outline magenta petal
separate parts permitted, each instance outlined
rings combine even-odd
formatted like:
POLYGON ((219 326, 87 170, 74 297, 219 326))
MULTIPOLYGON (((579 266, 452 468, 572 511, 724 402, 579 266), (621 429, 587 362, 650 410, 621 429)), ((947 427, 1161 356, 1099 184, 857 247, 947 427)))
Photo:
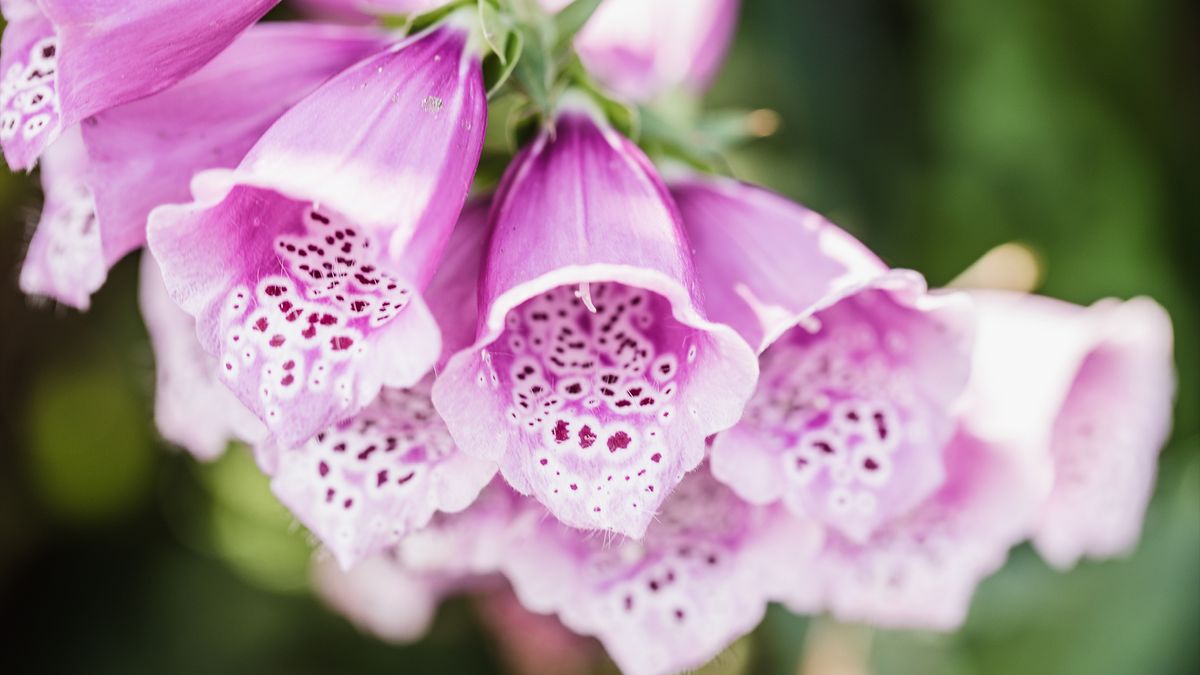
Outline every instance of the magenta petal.
POLYGON ((777 596, 801 574, 820 543, 820 531, 777 510, 747 505, 702 468, 688 475, 663 505, 662 511, 641 540, 613 539, 570 528, 547 516, 543 508, 531 502, 513 526, 516 532, 503 568, 523 604, 535 612, 556 613, 570 630, 599 638, 623 672, 634 674, 673 673, 701 666, 761 621, 769 598, 777 596))
POLYGON ((426 301, 441 330, 443 346, 442 357, 438 369, 455 353, 470 346, 475 337, 478 285, 490 233, 488 214, 491 203, 490 199, 480 199, 469 203, 465 206, 449 242, 442 260, 425 292, 426 301))
POLYGON ((1122 554, 1135 547, 1154 482, 1159 452, 1169 433, 1174 383, 1171 322, 1162 308, 1144 297, 1123 303, 1110 299, 1087 308, 1045 298, 1008 293, 975 292, 980 318, 980 334, 967 417, 975 433, 1019 446, 1027 460, 1046 470, 1049 496, 1034 529, 1034 541, 1040 553, 1055 567, 1071 567, 1082 557, 1104 558, 1122 554))
POLYGON ((545 134, 510 165, 492 209, 493 236, 480 289, 480 324, 476 344, 452 357, 434 387, 434 401, 463 452, 499 461, 504 476, 517 491, 536 496, 559 520, 576 527, 605 529, 640 537, 672 487, 704 458, 704 437, 735 423, 758 373, 751 349, 730 329, 707 321, 692 287, 691 261, 671 200, 647 160, 633 144, 579 112, 569 112, 558 120, 553 137, 545 134))
POLYGON ((25 88, 34 77, 46 98, 45 108, 30 116, 16 96, 13 105, 5 98, 3 129, 8 129, 14 113, 24 113, 18 135, 0 132, 11 168, 30 168, 42 150, 65 128, 101 111, 159 92, 199 69, 228 46, 240 32, 262 17, 278 0, 143 0, 116 4, 109 0, 38 0, 43 16, 19 20, 5 35, 4 89, 25 88), (34 23, 43 40, 31 44, 28 38, 34 23), (21 33, 10 41, 9 32, 21 33))
POLYGON ((159 204, 188 201, 191 177, 201 169, 234 166, 279 115, 339 70, 382 46, 380 32, 293 24, 269 24, 250 29, 208 65, 164 92, 102 112, 70 130, 48 152, 42 170, 47 199, 42 221, 32 243, 21 283, 26 292, 50 296, 84 310, 91 295, 103 282, 111 265, 145 242, 148 213, 159 204))
MULTIPOLYGON (((637 101, 646 101, 680 86, 697 92, 706 88, 722 63, 735 29, 739 2, 734 0, 605 0, 574 40, 581 59, 597 79, 623 97, 637 101)), ((569 4, 569 0, 541 0, 540 5, 554 12, 569 4)))
POLYGON ((97 114, 82 127, 90 163, 89 180, 95 197, 106 259, 113 262, 144 243, 147 215, 156 205, 189 201, 191 177, 201 169, 234 167, 279 116, 338 72, 385 45, 380 31, 278 23, 258 25, 245 33, 211 63, 165 92, 97 114))
POLYGON ((760 352, 820 306, 885 273, 887 267, 862 244, 818 214, 766 190, 727 179, 704 178, 696 176, 672 183, 671 189, 696 256, 696 265, 711 319, 731 325, 760 352))
POLYGON ((90 306, 90 296, 104 283, 109 265, 103 255, 100 229, 96 216, 92 194, 87 176, 87 159, 83 142, 76 130, 66 134, 47 152, 42 168, 42 181, 45 200, 41 217, 28 249, 20 274, 20 287, 25 293, 51 297, 65 304, 83 310, 90 306))
POLYGON ((805 574, 797 574, 790 592, 782 598, 794 612, 828 611, 840 620, 895 627, 947 630, 955 628, 964 620, 977 583, 1002 565, 1009 549, 1025 535, 1027 521, 1036 510, 1040 493, 1036 477, 1006 448, 985 443, 961 431, 950 444, 946 454, 948 472, 946 484, 915 511, 886 525, 865 542, 855 542, 832 533, 818 557, 805 574))
POLYGON ((155 421, 164 438, 184 448, 201 460, 212 460, 221 455, 231 440, 253 443, 265 436, 265 430, 257 418, 239 402, 217 377, 215 360, 204 352, 197 340, 194 320, 172 302, 164 286, 159 269, 150 255, 144 255, 141 262, 140 283, 140 305, 154 351, 156 363, 155 404, 155 421))
POLYGON ((260 449, 260 462, 271 468, 273 492, 334 554, 345 569, 397 543, 407 534, 426 525, 437 511, 454 512, 467 508, 497 471, 493 463, 460 454, 429 398, 430 378, 409 389, 383 389, 376 401, 351 419, 323 431, 305 445, 292 450, 260 449))
POLYGON ((465 201, 481 153, 486 124, 486 101, 479 56, 467 46, 467 32, 454 25, 444 25, 379 52, 344 71, 280 118, 247 155, 237 171, 237 183, 268 189, 342 213, 348 220, 371 232, 381 250, 403 265, 408 276, 422 287, 428 282, 465 201))

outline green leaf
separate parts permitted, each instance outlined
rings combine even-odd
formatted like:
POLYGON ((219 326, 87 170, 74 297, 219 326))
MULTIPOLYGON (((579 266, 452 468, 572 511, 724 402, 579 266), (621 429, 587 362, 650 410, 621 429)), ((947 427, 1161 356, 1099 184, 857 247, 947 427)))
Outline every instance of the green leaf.
POLYGON ((544 42, 532 27, 522 24, 516 28, 522 36, 522 54, 511 74, 513 78, 538 109, 543 112, 548 112, 551 108, 551 65, 544 42))
POLYGON ((600 4, 601 0, 575 0, 554 16, 554 21, 556 38, 555 45, 556 50, 571 42, 575 36, 585 25, 600 4))

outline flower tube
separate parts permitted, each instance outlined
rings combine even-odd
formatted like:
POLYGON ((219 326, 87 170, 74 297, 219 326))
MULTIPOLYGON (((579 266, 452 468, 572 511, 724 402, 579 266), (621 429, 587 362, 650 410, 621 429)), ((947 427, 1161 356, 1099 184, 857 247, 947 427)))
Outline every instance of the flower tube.
POLYGON ((31 169, 41 152, 64 130, 106 109, 159 92, 201 68, 229 45, 239 34, 266 13, 279 0, 137 0, 115 3, 110 0, 5 0, 1 6, 7 21, 0 58, 0 141, 11 169, 31 169))
POLYGON ((731 329, 708 321, 693 283, 692 263, 673 202, 641 151, 602 122, 583 99, 571 99, 554 124, 510 165, 491 210, 492 236, 480 285, 478 333, 474 344, 451 358, 433 388, 433 400, 462 451, 499 462, 504 476, 517 491, 533 495, 568 525, 640 536, 673 486, 704 458, 704 437, 735 423, 758 375, 753 352, 731 329))
POLYGON ((202 345, 218 358, 225 381, 267 425, 274 443, 293 448, 371 403, 383 386, 404 387, 416 385, 435 362, 440 351, 438 330, 421 297, 463 205, 482 146, 487 111, 479 57, 465 30, 452 20, 369 56, 330 80, 277 120, 235 169, 206 172, 193 181, 193 203, 159 208, 150 218, 149 241, 173 298, 195 318, 202 345))

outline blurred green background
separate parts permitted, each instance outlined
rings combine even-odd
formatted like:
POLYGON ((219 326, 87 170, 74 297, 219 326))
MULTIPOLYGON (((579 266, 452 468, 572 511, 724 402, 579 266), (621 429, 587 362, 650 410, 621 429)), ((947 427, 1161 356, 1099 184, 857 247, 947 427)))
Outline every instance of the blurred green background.
MULTIPOLYGON (((837 0, 746 0, 737 42, 709 101, 714 106, 770 109, 780 114, 779 132, 737 151, 731 160, 739 175, 768 185, 829 215, 865 239, 891 263, 924 271, 933 284, 943 284, 996 244, 1019 240, 1037 251, 1044 265, 1043 293, 1085 304, 1105 296, 1151 295, 1167 307, 1175 321, 1180 385, 1174 436, 1162 456, 1159 482, 1140 549, 1127 560, 1085 565, 1068 574, 1053 573, 1026 548, 1015 550, 1004 570, 982 586, 965 629, 951 636, 873 631, 792 617, 773 608, 761 629, 710 668, 716 673, 1044 674, 1200 673, 1200 271, 1200 143, 1200 12, 1194 3, 1147 0, 837 0)), ((0 673, 506 673, 504 655, 465 599, 447 604, 427 640, 409 647, 387 646, 362 635, 313 599, 306 588, 309 541, 270 497, 244 451, 202 466, 159 442, 151 421, 153 361, 136 307, 136 259, 121 263, 86 315, 28 301, 17 290, 16 273, 41 200, 35 177, 4 174, 0 183, 0 379, 0 673)))

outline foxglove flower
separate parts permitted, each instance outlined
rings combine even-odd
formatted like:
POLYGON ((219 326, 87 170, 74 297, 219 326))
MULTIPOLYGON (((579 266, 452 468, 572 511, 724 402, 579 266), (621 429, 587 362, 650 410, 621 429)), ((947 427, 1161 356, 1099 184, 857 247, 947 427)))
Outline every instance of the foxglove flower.
POLYGON ((1047 298, 1000 292, 973 292, 981 323, 971 391, 966 408, 974 432, 982 437, 1006 441, 1040 461, 1040 476, 1048 493, 1031 529, 1036 549, 1054 566, 1068 569, 1083 557, 1104 558, 1124 554, 1135 546, 1154 483, 1158 454, 1169 433, 1174 382, 1171 321, 1161 307, 1145 297, 1122 303, 1109 299, 1086 308, 1047 298))
POLYGON ((66 130, 48 152, 41 171, 47 203, 21 273, 21 287, 27 293, 49 296, 76 308, 87 309, 91 295, 103 283, 109 268, 125 255, 145 243, 148 213, 159 204, 187 201, 192 175, 203 169, 234 166, 262 134, 284 111, 340 70, 385 45, 382 34, 374 30, 273 23, 250 28, 216 59, 166 91, 101 112, 66 130))
POLYGON ((849 540, 862 543, 888 522, 911 511, 939 488, 945 477, 943 450, 955 429, 949 409, 964 388, 970 364, 969 320, 963 296, 930 295, 916 273, 891 272, 851 237, 812 212, 759 189, 729 181, 698 179, 675 186, 674 192, 695 251, 700 276, 714 318, 729 323, 761 351, 762 379, 739 424, 713 441, 713 473, 744 498, 758 505, 782 501, 796 516, 816 518, 849 540))
MULTIPOLYGON (((256 449, 260 464, 272 475, 271 487, 278 498, 323 542, 345 569, 397 543, 407 534, 426 525, 437 511, 456 512, 468 507, 497 471, 494 463, 460 453, 430 401, 431 375, 409 388, 383 388, 376 400, 354 417, 326 429, 298 448, 284 449, 265 442, 256 449)), ((468 205, 454 232, 446 256, 425 294, 445 334, 444 352, 451 353, 469 345, 473 337, 475 293, 487 232, 487 202, 468 205)))
POLYGON ((253 443, 265 436, 265 429, 259 420, 235 398, 231 391, 218 379, 214 358, 204 352, 196 338, 195 321, 172 302, 163 283, 160 271, 152 256, 144 255, 141 260, 140 279, 140 305, 156 358, 155 409, 156 426, 165 439, 185 449, 201 460, 213 460, 221 455, 231 440, 253 443))
POLYGON ((692 263, 672 201, 647 159, 632 143, 595 118, 585 101, 566 102, 555 124, 515 159, 505 175, 491 212, 492 238, 480 284, 478 329, 475 344, 452 357, 434 385, 433 400, 463 452, 499 462, 505 479, 520 493, 534 495, 562 522, 574 527, 604 529, 640 537, 670 490, 704 458, 704 437, 735 424, 758 375, 752 351, 730 328, 707 321, 693 281, 692 263))
MULTIPOLYGON (((599 81, 622 97, 635 101, 646 101, 679 87, 698 93, 706 89, 720 68, 736 27, 739 2, 735 0, 605 0, 575 39, 575 47, 582 61, 599 81)), ((557 10, 569 4, 569 0, 540 0, 546 9, 557 10)))
POLYGON ((279 0, 134 0, 114 3, 110 0, 5 0, 1 6, 8 25, 4 32, 0 65, 0 138, 8 164, 13 169, 30 169, 44 149, 63 131, 99 112, 159 92, 199 69, 228 46, 238 34, 266 13, 279 0))
POLYGON ((287 112, 259 140, 236 169, 204 172, 193 182, 193 203, 159 208, 150 218, 149 241, 174 300, 197 320, 197 331, 206 351, 219 356, 219 369, 236 395, 266 423, 274 443, 294 448, 329 426, 346 419, 374 400, 382 386, 405 387, 417 384, 439 356, 439 333, 419 293, 429 280, 463 204, 481 149, 487 111, 479 56, 465 29, 447 22, 373 54, 339 74, 287 112))
POLYGON ((665 502, 659 516, 641 540, 612 540, 566 526, 546 516, 544 508, 530 500, 512 525, 511 549, 503 559, 503 570, 524 605, 535 612, 557 614, 563 624, 577 633, 596 636, 625 674, 668 674, 699 667, 758 624, 765 612, 768 600, 779 595, 803 574, 822 539, 819 527, 791 517, 780 508, 756 507, 742 500, 703 467, 689 474, 665 502))
MULTIPOLYGON (((736 27, 739 0, 604 0, 574 39, 574 46, 585 66, 603 85, 622 97, 635 102, 646 102, 679 87, 697 93, 706 90, 722 64, 736 27)), ((367 20, 371 14, 411 14, 425 12, 447 4, 448 0, 304 0, 302 4, 314 16, 352 22, 367 20)), ((551 13, 561 11, 572 0, 537 0, 543 9, 551 13)))

